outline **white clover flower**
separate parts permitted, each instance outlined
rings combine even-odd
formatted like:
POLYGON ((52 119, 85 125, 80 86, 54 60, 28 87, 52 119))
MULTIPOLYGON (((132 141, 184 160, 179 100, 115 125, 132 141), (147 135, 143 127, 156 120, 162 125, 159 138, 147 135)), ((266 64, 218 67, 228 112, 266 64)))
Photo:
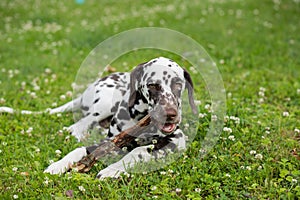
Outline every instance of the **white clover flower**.
POLYGON ((258 171, 262 170, 263 167, 260 165, 257 169, 258 171))
POLYGON ((262 97, 266 96, 264 95, 266 94, 262 91, 259 91, 258 95, 262 97))
POLYGON ((65 100, 66 98, 66 96, 65 95, 61 95, 60 98, 60 100, 65 100))
POLYGON ((153 144, 149 145, 148 149, 149 148, 151 150, 153 150, 155 146, 153 144))
POLYGON ((152 142, 152 144, 157 144, 157 140, 155 139, 153 139, 152 142))
POLYGON ((263 155, 261 154, 257 154, 256 153, 255 158, 261 160, 263 159, 263 155))
POLYGON ((224 175, 227 177, 231 177, 231 175, 227 173, 224 175))
POLYGON ((208 114, 204 113, 199 113, 198 117, 201 118, 203 118, 208 114))
POLYGON ((180 188, 176 188, 175 191, 178 193, 182 191, 180 188))
POLYGON ((43 183, 47 186, 48 186, 49 182, 47 178, 43 183))
POLYGON ((127 147, 126 146, 122 148, 122 151, 125 152, 127 151, 127 147))
POLYGON ((243 169, 241 170, 245 169, 245 166, 241 166, 240 169, 243 169))
POLYGON ((251 171, 251 167, 250 166, 246 166, 246 170, 247 170, 251 171))
POLYGON ((56 150, 55 152, 58 156, 59 155, 62 153, 60 150, 56 150))
POLYGON ((30 96, 33 98, 37 98, 37 96, 35 92, 30 92, 30 96))
POLYGON ((155 195, 151 197, 154 199, 158 199, 158 197, 159 196, 155 195))
POLYGON ((49 74, 53 71, 49 68, 46 68, 45 71, 46 74, 49 74))
POLYGON ((185 123, 184 126, 185 129, 188 129, 189 128, 189 124, 187 123, 185 123))
POLYGON ((207 104, 203 107, 207 110, 210 109, 211 105, 209 104, 207 104))
POLYGON ((77 173, 79 169, 75 167, 76 168, 72 168, 72 172, 73 172, 77 173))
POLYGON ((264 103, 264 99, 263 98, 259 98, 258 102, 260 103, 264 103))
POLYGON ((200 193, 201 191, 201 189, 199 188, 195 188, 195 192, 196 192, 200 193))
POLYGON ((267 90, 263 87, 261 87, 260 86, 259 91, 264 92, 267 90))
POLYGON ((0 153, 2 153, 2 150, 0 148, 0 153))
POLYGON ((51 104, 52 107, 56 107, 57 105, 57 103, 55 102, 51 104))
POLYGON ((256 151, 255 150, 251 150, 250 153, 252 155, 256 154, 256 151))
POLYGON ((229 137, 228 135, 228 139, 232 141, 235 141, 235 136, 234 135, 230 135, 229 137))
POLYGON ((73 94, 72 91, 67 91, 66 94, 67 97, 72 97, 73 94))
POLYGON ((282 113, 282 116, 287 117, 289 116, 289 112, 286 111, 282 113))
POLYGON ((86 191, 84 187, 82 186, 78 186, 78 188, 81 192, 85 192, 86 191))
POLYGON ((300 133, 300 130, 297 128, 295 128, 294 131, 296 133, 300 133))
POLYGON ((31 133, 33 131, 33 127, 29 127, 26 131, 26 133, 31 133))
POLYGON ((294 184, 296 184, 298 182, 297 179, 293 179, 290 181, 294 184))
POLYGON ((6 101, 4 98, 0 98, 0 104, 4 104, 6 101))
POLYGON ((297 89, 297 94, 300 94, 300 89, 297 89))
POLYGON ((225 132, 232 133, 232 129, 228 127, 224 127, 223 130, 225 132))
POLYGON ((166 175, 166 172, 165 171, 161 171, 160 174, 162 175, 166 175))
POLYGON ((18 199, 18 195, 14 194, 13 197, 13 199, 18 199))
POLYGON ((12 170, 13 171, 15 172, 19 169, 17 167, 13 167, 12 170))
POLYGON ((174 173, 174 171, 170 169, 169 168, 168 173, 170 173, 170 174, 174 173))
POLYGON ((211 118, 212 121, 217 121, 218 117, 216 115, 212 115, 211 118))
POLYGON ((199 151, 201 153, 206 153, 206 150, 201 148, 199 151))
POLYGON ((40 86, 36 85, 35 85, 33 89, 34 90, 36 91, 40 90, 40 86))
POLYGON ((40 151, 39 147, 38 149, 37 147, 35 150, 36 153, 39 153, 40 151))
POLYGON ((156 190, 157 188, 157 186, 153 186, 152 185, 151 190, 156 190))
POLYGON ((50 164, 54 163, 54 160, 49 160, 49 164, 50 164))

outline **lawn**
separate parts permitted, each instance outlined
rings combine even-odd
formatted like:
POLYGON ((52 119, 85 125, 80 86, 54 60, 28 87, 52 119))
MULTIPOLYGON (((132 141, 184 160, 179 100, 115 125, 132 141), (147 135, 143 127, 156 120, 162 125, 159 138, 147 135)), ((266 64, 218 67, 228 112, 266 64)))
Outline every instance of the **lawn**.
MULTIPOLYGON (((73 114, 50 115, 44 114, 40 115, 0 114, 0 199, 200 199, 296 199, 300 197, 300 55, 300 0, 265 0, 261 1, 243 0, 140 1, 88 0, 81 4, 73 0, 62 1, 22 0, 0 0, 0 106, 8 106, 20 109, 41 110, 68 102, 72 99, 73 88, 80 65, 92 49, 109 37, 132 28, 152 26, 168 28, 184 33, 202 45, 217 65, 223 80, 226 91, 226 115, 223 129, 216 144, 204 157, 198 157, 202 151, 201 142, 208 130, 212 116, 209 107, 211 103, 206 87, 199 76, 193 75, 193 80, 199 80, 195 87, 197 99, 201 100, 198 132, 187 151, 175 162, 158 170, 145 173, 134 173, 116 180, 108 179, 101 181, 95 179, 96 174, 103 166, 99 164, 87 174, 72 172, 61 176, 42 173, 50 162, 58 160, 74 148, 84 145, 61 129, 73 123, 73 114)), ((161 55, 170 57, 190 69, 191 66, 176 55, 158 50, 143 50, 124 55, 110 65, 117 69, 128 69, 140 63, 161 55)))

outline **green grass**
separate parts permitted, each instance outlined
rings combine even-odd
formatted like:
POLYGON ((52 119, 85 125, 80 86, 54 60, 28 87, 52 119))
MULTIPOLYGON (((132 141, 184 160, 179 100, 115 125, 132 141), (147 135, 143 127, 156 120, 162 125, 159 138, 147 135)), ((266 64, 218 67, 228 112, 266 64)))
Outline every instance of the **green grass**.
MULTIPOLYGON (((125 176, 118 180, 96 181, 95 176, 101 168, 99 164, 87 174, 72 173, 60 176, 43 174, 43 170, 49 165, 49 160, 58 160, 74 148, 83 145, 72 138, 66 140, 67 132, 57 133, 65 126, 73 123, 73 114, 63 114, 59 116, 40 115, 34 116, 0 114, 0 199, 14 199, 15 195, 20 199, 68 199, 66 192, 72 191, 75 199, 223 199, 296 199, 300 197, 300 158, 290 151, 300 152, 299 138, 300 120, 300 53, 300 22, 299 18, 300 4, 298 0, 275 1, 267 0, 256 2, 251 0, 237 1, 214 1, 210 0, 196 1, 132 1, 86 0, 84 4, 78 5, 75 1, 1 0, 0 5, 0 89, 1 106, 9 106, 20 109, 39 110, 51 107, 52 103, 63 104, 72 98, 60 99, 68 91, 72 91, 71 85, 82 62, 89 52, 103 40, 115 34, 135 27, 156 26, 174 29, 190 36, 202 45, 217 64, 222 75, 227 94, 227 115, 238 117, 241 123, 237 124, 230 118, 224 125, 232 130, 232 133, 223 131, 216 145, 204 158, 199 158, 200 144, 208 128, 210 115, 204 108, 206 103, 210 103, 203 83, 196 87, 198 98, 202 100, 201 113, 207 113, 206 117, 199 119, 198 135, 189 148, 177 161, 162 169, 146 174, 134 174, 130 177, 125 176), (55 152, 58 148, 63 153, 58 157, 55 152), (30 92, 35 92, 37 97, 33 98, 30 92), (79 186, 83 186, 86 191, 80 191, 79 186), (284 116, 283 112, 288 112, 289 116, 284 116), (47 68, 51 69, 50 73, 45 72, 47 68), (40 90, 34 90, 36 84, 40 90)), ((144 50, 138 53, 126 54, 111 65, 119 69, 123 67, 130 67, 154 57, 162 55, 175 56, 165 52, 144 50)))

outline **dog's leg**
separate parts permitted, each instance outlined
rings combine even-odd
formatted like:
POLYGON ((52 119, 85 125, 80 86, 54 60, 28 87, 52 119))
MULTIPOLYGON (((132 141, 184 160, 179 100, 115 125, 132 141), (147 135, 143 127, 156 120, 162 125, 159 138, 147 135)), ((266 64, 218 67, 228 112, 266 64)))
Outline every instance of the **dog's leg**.
POLYGON ((54 114, 58 113, 67 112, 74 111, 72 112, 79 110, 81 105, 81 101, 82 97, 81 96, 77 98, 72 101, 69 102, 63 105, 56 108, 51 109, 49 110, 49 114, 54 114))
POLYGON ((87 155, 86 147, 80 147, 82 148, 77 148, 69 153, 65 157, 58 161, 53 163, 44 170, 44 173, 57 174, 61 174, 69 170, 73 164, 73 163, 77 162, 87 155))
POLYGON ((105 119, 110 116, 110 113, 100 113, 99 111, 99 115, 95 116, 97 115, 90 114, 76 122, 76 123, 68 127, 67 129, 71 134, 72 135, 78 139, 78 141, 80 141, 86 137, 88 133, 88 129, 93 128, 93 126, 97 125, 100 121, 105 119))
POLYGON ((178 129, 174 134, 175 136, 171 138, 167 145, 160 149, 157 149, 159 144, 159 142, 155 145, 151 145, 138 147, 133 150, 130 152, 119 161, 115 163, 110 165, 98 173, 97 178, 102 179, 109 177, 117 178, 121 175, 120 174, 126 171, 126 169, 131 168, 137 163, 140 162, 148 162, 153 159, 157 159, 165 157, 169 152, 173 152, 177 150, 182 150, 186 148, 185 137, 181 130, 178 129), (151 149, 153 149, 152 153, 151 149))

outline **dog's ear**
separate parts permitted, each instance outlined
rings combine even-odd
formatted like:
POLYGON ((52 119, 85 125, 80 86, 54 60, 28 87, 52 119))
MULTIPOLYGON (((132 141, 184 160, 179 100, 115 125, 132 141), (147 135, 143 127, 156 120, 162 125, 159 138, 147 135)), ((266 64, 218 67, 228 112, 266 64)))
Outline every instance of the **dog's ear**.
POLYGON ((184 77, 186 81, 185 88, 187 88, 188 92, 189 102, 191 107, 194 114, 197 114, 198 112, 197 108, 194 101, 194 86, 190 75, 184 68, 184 77))
POLYGON ((138 86, 137 83, 141 81, 142 76, 144 69, 144 64, 146 63, 141 63, 143 64, 140 64, 131 72, 130 77, 130 85, 129 83, 130 88, 129 105, 127 106, 132 107, 134 105, 137 95, 138 86))

